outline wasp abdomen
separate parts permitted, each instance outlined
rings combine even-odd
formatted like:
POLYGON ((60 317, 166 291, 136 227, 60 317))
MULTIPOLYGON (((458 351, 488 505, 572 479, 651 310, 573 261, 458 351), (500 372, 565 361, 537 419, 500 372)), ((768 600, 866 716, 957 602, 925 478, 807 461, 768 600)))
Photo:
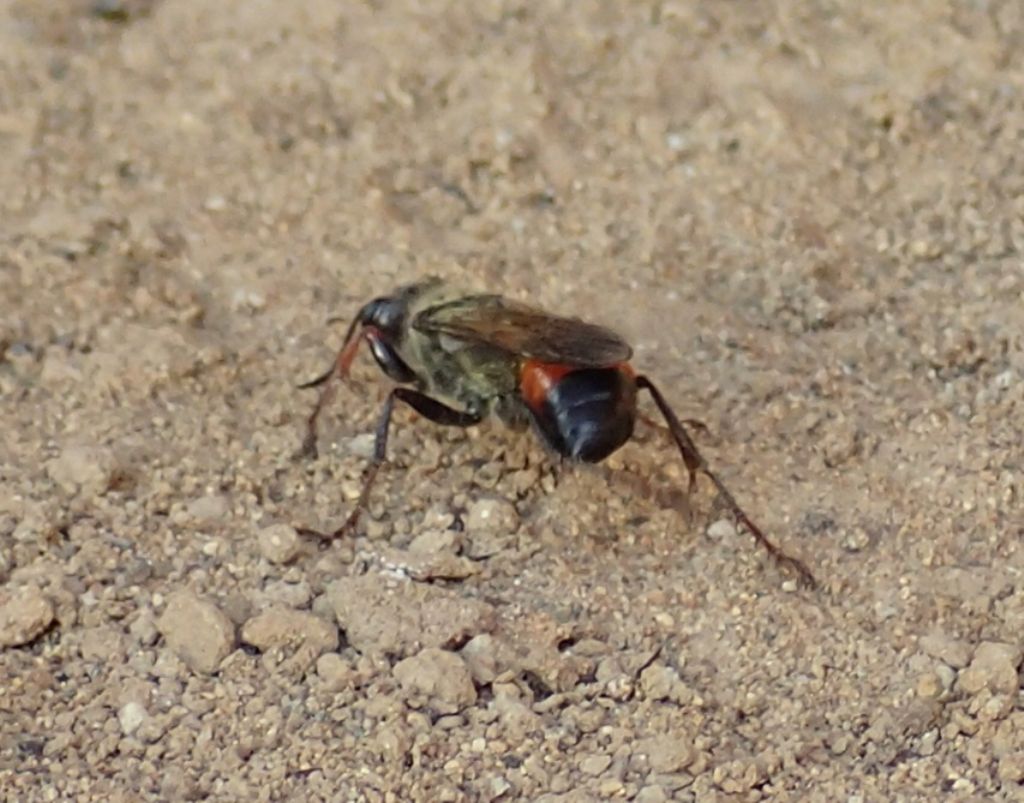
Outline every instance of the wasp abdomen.
POLYGON ((521 372, 520 385, 522 395, 540 433, 551 448, 570 459, 598 463, 622 446, 632 435, 635 421, 636 389, 635 380, 627 366, 582 369, 567 365, 543 363, 531 360, 526 362, 521 372))

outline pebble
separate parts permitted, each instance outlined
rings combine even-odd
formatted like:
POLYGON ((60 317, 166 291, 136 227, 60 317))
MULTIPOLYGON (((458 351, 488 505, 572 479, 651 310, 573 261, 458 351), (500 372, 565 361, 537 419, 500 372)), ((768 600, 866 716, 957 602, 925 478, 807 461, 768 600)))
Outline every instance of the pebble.
POLYGON ((51 601, 33 586, 12 591, 0 590, 0 648, 20 646, 31 642, 47 630, 55 618, 55 611, 51 601))
MULTIPOLYGON (((1000 757, 998 765, 998 776, 1001 781, 1006 784, 1020 784, 1024 779, 1024 752, 1019 751, 1000 757)), ((1019 786, 1014 790, 1019 793, 1019 786)))
POLYGON ((385 759, 393 763, 402 761, 408 753, 411 746, 411 738, 405 729, 387 726, 380 730, 375 739, 377 750, 385 759))
POLYGON ((302 542, 295 528, 286 524, 275 524, 261 529, 258 535, 258 542, 261 555, 271 563, 279 565, 289 563, 296 559, 302 549, 302 542))
POLYGON ((157 627, 172 651, 194 672, 211 675, 232 651, 236 643, 234 627, 229 618, 213 603, 189 591, 179 591, 171 596, 163 613, 157 623, 157 627))
POLYGON ((956 669, 961 669, 967 666, 970 660, 970 646, 966 641, 948 636, 940 633, 932 633, 921 638, 919 644, 922 650, 928 655, 939 660, 956 669))
POLYGON ((389 654, 403 658, 425 647, 440 647, 463 641, 466 637, 493 629, 496 617, 493 607, 479 600, 463 597, 443 589, 403 580, 392 580, 379 573, 338 579, 328 587, 327 596, 350 645, 363 654, 389 654))
POLYGON ((436 529, 423 532, 411 541, 408 547, 408 552, 420 554, 431 554, 439 552, 451 552, 455 550, 457 533, 451 530, 442 530, 436 529))
POLYGON ((128 631, 132 639, 140 645, 144 647, 151 646, 155 643, 159 636, 153 616, 148 610, 144 610, 139 615, 130 625, 128 631))
POLYGON ((915 692, 918 697, 925 699, 938 699, 945 691, 941 680, 935 671, 927 671, 919 676, 915 688, 915 692))
POLYGON ((678 673, 672 668, 659 663, 655 663, 643 670, 640 675, 640 688, 646 698, 653 700, 665 700, 671 696, 675 687, 680 681, 678 673))
POLYGON ((59 456, 46 464, 47 475, 67 493, 95 496, 105 493, 112 486, 118 466, 116 458, 112 450, 103 447, 89 446, 77 446, 64 449, 59 456))
POLYGON ((490 800, 495 800, 503 796, 506 792, 510 790, 511 786, 505 778, 501 777, 496 777, 491 779, 489 784, 490 788, 490 800))
POLYGON ((664 788, 658 785, 650 785, 641 788, 634 800, 637 803, 664 803, 669 800, 664 788))
POLYGON ((506 534, 511 533, 518 529, 519 523, 519 516, 514 505, 505 499, 490 496, 477 499, 469 505, 465 522, 467 531, 471 534, 478 533, 499 533, 506 534))
POLYGON ((580 771, 587 775, 594 776, 598 776, 607 770, 611 763, 611 757, 604 754, 593 754, 581 760, 579 766, 580 771))
POLYGON ((651 769, 658 773, 672 773, 683 769, 693 762, 696 754, 691 740, 685 737, 665 734, 641 740, 636 744, 634 752, 646 755, 651 769))
POLYGON ((337 649, 339 642, 338 630, 336 626, 311 613, 289 608, 275 608, 261 613, 246 622, 241 629, 241 641, 256 647, 262 651, 266 651, 276 647, 297 646, 301 645, 311 648, 316 656, 337 649))
POLYGON ((375 446, 376 438, 374 433, 363 433, 352 437, 348 440, 347 445, 349 454, 368 460, 372 458, 375 450, 375 446))
POLYGON ((328 691, 337 693, 345 690, 353 685, 356 678, 356 673, 353 667, 339 654, 332 652, 327 652, 318 658, 316 664, 317 675, 328 691))
POLYGON ((457 654, 434 647, 430 647, 396 664, 393 670, 394 677, 408 693, 426 695, 432 708, 443 714, 455 713, 476 702, 477 696, 469 669, 464 661, 457 654))
POLYGON ((499 673, 499 662, 498 645, 495 638, 489 634, 482 634, 474 637, 462 648, 461 654, 467 665, 474 680, 481 685, 490 684, 499 673))
POLYGON ((1021 652, 1019 648, 1000 642, 983 642, 977 648, 969 666, 959 674, 959 689, 968 694, 975 694, 983 689, 987 689, 995 693, 1012 694, 1016 693, 1018 686, 1018 667, 1021 661, 1021 652))
POLYGON ((543 722, 540 716, 520 698, 520 689, 513 683, 495 683, 493 688, 495 701, 491 704, 505 728, 505 736, 519 742, 527 733, 543 730, 543 722))
POLYGON ((197 523, 214 523, 228 518, 231 512, 231 507, 228 499, 222 495, 205 495, 190 502, 185 510, 190 520, 197 523))
MULTIPOLYGON (((261 609, 274 607, 307 608, 313 597, 313 592, 309 583, 305 581, 294 583, 282 580, 268 582, 262 590, 252 594, 251 601, 255 608, 261 609)), ((241 621, 246 621, 250 616, 246 615, 241 621)))
POLYGON ((427 552, 407 550, 385 547, 380 550, 381 563, 387 570, 399 572, 418 581, 425 581, 437 579, 459 580, 480 573, 481 567, 473 561, 450 552, 427 552))
POLYGON ((122 632, 106 626, 101 626, 92 628, 85 628, 79 631, 79 652, 83 659, 87 661, 105 663, 119 663, 123 658, 125 650, 124 642, 125 638, 122 632))
POLYGON ((731 521, 727 519, 719 519, 708 526, 707 531, 707 536, 714 540, 722 540, 731 538, 737 534, 737 530, 735 524, 731 521))
POLYGON ((123 735, 130 736, 136 732, 146 719, 148 715, 143 705, 135 701, 130 701, 121 707, 118 713, 118 719, 123 735))

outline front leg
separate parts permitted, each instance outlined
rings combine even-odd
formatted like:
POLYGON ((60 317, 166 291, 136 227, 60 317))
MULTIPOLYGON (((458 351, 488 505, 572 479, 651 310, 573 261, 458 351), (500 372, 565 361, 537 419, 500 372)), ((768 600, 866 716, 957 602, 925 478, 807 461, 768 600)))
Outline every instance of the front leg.
POLYGON ((301 533, 327 539, 340 537, 352 531, 356 525, 362 512, 367 506, 371 491, 381 467, 385 463, 392 413, 396 399, 407 404, 422 416, 435 423, 444 426, 468 427, 477 424, 484 418, 479 412, 456 410, 421 392, 407 387, 396 387, 389 394, 382 409, 376 428, 373 457, 366 471, 362 490, 354 508, 344 523, 332 533, 326 534, 304 528, 300 529, 301 533))

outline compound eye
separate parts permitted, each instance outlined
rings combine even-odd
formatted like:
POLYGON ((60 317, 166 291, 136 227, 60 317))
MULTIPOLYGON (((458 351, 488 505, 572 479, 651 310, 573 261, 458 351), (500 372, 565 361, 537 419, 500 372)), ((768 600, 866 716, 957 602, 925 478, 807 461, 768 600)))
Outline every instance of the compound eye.
POLYGON ((367 336, 373 357, 387 376, 399 383, 410 383, 416 380, 417 376, 399 356, 393 347, 386 342, 380 334, 372 331, 367 332, 367 336))
POLYGON ((360 321, 364 324, 392 334, 397 334, 400 329, 404 313, 404 308, 394 298, 382 297, 369 302, 360 313, 360 321))

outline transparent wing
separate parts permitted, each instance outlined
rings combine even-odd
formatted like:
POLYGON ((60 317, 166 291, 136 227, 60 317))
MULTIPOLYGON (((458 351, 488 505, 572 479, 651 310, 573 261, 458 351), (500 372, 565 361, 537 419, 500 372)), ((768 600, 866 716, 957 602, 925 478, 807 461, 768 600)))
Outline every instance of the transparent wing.
POLYGON ((601 367, 628 361, 633 350, 618 334, 606 328, 576 319, 557 316, 496 295, 476 295, 453 300, 424 310, 415 317, 412 326, 421 332, 445 335, 459 340, 491 346, 509 353, 544 362, 568 363, 582 367, 601 367))

